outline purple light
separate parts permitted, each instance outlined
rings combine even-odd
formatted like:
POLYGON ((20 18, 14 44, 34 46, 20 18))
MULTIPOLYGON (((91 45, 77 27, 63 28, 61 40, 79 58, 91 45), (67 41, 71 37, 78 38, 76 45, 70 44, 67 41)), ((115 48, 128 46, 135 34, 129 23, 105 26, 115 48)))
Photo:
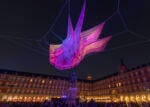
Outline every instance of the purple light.
POLYGON ((62 98, 67 98, 67 96, 65 95, 63 95, 62 98))
POLYGON ((102 23, 98 25, 83 32, 81 32, 82 27, 83 23, 85 10, 85 6, 86 2, 85 1, 81 11, 77 24, 75 28, 75 30, 73 30, 73 28, 70 16, 68 18, 68 27, 67 36, 65 40, 64 40, 62 44, 58 44, 56 45, 50 44, 50 55, 49 59, 51 64, 56 67, 56 68, 61 70, 68 69, 72 68, 78 65, 84 57, 86 55, 93 52, 99 52, 103 51, 107 44, 111 38, 111 36, 106 37, 102 39, 98 39, 100 34, 101 34, 103 27, 105 23, 102 23))

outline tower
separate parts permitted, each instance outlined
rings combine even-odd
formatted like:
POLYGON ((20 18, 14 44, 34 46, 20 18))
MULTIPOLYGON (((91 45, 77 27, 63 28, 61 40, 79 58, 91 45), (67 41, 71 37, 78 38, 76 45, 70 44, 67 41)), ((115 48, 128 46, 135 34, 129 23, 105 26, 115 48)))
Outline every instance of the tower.
POLYGON ((119 72, 117 73, 122 74, 128 71, 128 69, 126 65, 125 66, 124 61, 122 57, 120 60, 121 63, 119 67, 119 72))

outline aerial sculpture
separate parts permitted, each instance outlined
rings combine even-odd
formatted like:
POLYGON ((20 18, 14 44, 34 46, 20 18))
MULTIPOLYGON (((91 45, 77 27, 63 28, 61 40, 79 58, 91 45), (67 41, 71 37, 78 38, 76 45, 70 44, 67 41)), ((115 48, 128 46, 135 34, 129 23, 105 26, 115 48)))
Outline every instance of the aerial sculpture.
POLYGON ((67 36, 65 40, 63 40, 62 44, 50 44, 49 51, 49 59, 50 63, 58 69, 61 70, 69 69, 74 67, 78 65, 83 59, 87 54, 95 52, 99 52, 103 51, 109 41, 110 41, 111 37, 112 36, 108 36, 104 38, 100 39, 98 39, 100 34, 101 34, 103 27, 105 23, 105 22, 102 23, 85 31, 81 32, 84 19, 85 8, 86 4, 86 0, 85 0, 79 17, 76 26, 74 30, 72 24, 71 19, 69 14, 68 19, 68 23, 67 36))

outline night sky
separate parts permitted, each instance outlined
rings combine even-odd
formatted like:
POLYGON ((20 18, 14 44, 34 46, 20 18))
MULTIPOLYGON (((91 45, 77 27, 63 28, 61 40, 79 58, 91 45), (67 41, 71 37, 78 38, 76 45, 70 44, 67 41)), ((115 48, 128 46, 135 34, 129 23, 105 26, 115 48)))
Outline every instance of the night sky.
MULTIPOLYGON (((72 70, 62 71, 57 70, 49 64, 48 47, 48 43, 61 43, 60 38, 65 39, 66 35, 67 27, 67 20, 68 8, 65 0, 1 0, 0 3, 0 69, 6 69, 27 72, 39 73, 51 75, 68 76, 72 70)), ((107 46, 105 51, 101 53, 94 53, 86 56, 84 60, 80 63, 77 69, 77 74, 78 78, 86 79, 87 75, 91 75, 95 79, 101 78, 110 74, 117 72, 120 64, 120 58, 124 57, 124 62, 130 69, 139 65, 145 64, 150 62, 150 20, 150 6, 149 0, 120 0, 120 4, 117 0, 87 0, 87 3, 83 30, 90 28, 106 20, 107 20, 102 33, 101 37, 112 35, 112 39, 107 46)), ((74 27, 78 17, 84 0, 71 0, 70 8, 70 12, 74 27)))

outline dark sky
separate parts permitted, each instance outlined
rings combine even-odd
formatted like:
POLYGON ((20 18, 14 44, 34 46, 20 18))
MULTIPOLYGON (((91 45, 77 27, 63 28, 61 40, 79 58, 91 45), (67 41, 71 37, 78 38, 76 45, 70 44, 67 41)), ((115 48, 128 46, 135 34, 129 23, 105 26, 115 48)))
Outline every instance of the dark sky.
MULTIPOLYGON (((58 75, 61 76, 68 76, 71 70, 65 71, 59 71, 57 70, 49 64, 48 55, 48 47, 47 43, 61 43, 61 39, 60 41, 59 38, 65 39, 66 35, 68 7, 66 5, 62 8, 66 1, 66 0, 6 0, 1 0, 0 3, 0 65, 0 69, 7 69, 20 71, 29 72, 58 75), (50 27, 51 28, 47 34, 46 33, 50 27)), ((109 43, 105 51, 101 53, 91 54, 86 56, 84 60, 79 64, 77 73, 79 78, 85 79, 87 75, 92 75, 94 80, 108 75, 118 71, 118 67, 120 64, 120 58, 123 57, 126 65, 130 68, 150 62, 150 20, 150 6, 149 0, 120 0, 120 4, 117 0, 87 0, 86 12, 84 21, 83 30, 90 28, 98 24, 112 16, 109 20, 107 20, 101 36, 104 37, 110 35, 114 36, 109 43)), ((75 26, 81 7, 83 3, 83 0, 71 0, 70 9, 71 16, 74 26, 75 26)))

